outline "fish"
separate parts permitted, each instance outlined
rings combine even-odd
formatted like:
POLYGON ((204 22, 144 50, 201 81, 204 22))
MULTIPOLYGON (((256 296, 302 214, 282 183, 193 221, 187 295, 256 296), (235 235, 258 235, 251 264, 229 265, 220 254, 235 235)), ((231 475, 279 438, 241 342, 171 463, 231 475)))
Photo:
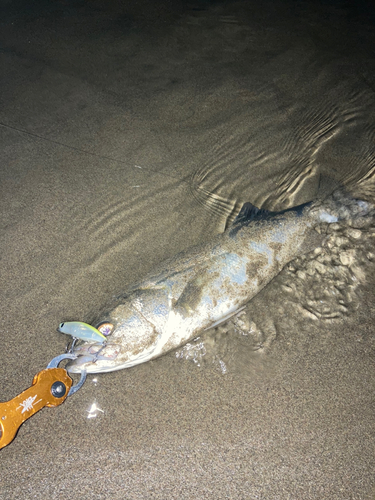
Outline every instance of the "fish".
POLYGON ((87 341, 75 345, 73 352, 77 357, 65 367, 71 373, 79 373, 84 370, 88 373, 104 373, 131 367, 158 357, 185 344, 190 340, 199 336, 202 332, 225 322, 242 311, 248 302, 256 295, 291 261, 301 254, 312 250, 321 244, 321 231, 313 231, 319 226, 366 215, 371 209, 371 204, 366 201, 353 199, 349 195, 334 192, 323 201, 319 199, 277 212, 257 208, 248 202, 244 204, 235 220, 226 230, 209 241, 188 249, 165 261, 143 279, 118 296, 105 313, 99 315, 94 327, 106 336, 106 342, 87 341))

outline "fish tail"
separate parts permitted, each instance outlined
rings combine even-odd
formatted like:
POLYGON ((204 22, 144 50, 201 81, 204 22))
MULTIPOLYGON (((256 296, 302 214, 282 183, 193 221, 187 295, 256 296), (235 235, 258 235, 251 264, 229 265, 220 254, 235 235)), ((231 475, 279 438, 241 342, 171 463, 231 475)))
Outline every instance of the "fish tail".
POLYGON ((370 176, 359 179, 352 179, 348 182, 342 183, 331 177, 322 174, 320 177, 318 191, 315 203, 313 204, 312 211, 316 211, 319 215, 319 220, 326 222, 333 222, 345 220, 351 220, 360 217, 365 216, 374 209, 374 203, 375 197, 371 193, 375 194, 375 189, 374 182, 370 176))

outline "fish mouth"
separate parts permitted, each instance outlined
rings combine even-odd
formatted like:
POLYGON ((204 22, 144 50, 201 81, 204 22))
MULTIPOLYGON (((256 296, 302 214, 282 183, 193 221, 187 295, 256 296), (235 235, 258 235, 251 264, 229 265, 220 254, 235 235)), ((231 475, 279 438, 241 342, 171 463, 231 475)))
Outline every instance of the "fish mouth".
POLYGON ((72 354, 76 355, 77 357, 66 365, 66 370, 70 373, 80 373, 85 370, 88 373, 96 373, 116 370, 116 360, 120 353, 121 349, 120 345, 116 344, 85 343, 77 346, 73 349, 72 354))
POLYGON ((129 368, 149 360, 153 358, 155 353, 155 345, 151 346, 140 353, 132 354, 122 345, 113 343, 104 344, 94 343, 85 343, 74 348, 72 353, 78 357, 68 363, 65 368, 68 372, 74 374, 79 374, 83 371, 89 374, 103 373, 115 371, 125 368, 129 368))

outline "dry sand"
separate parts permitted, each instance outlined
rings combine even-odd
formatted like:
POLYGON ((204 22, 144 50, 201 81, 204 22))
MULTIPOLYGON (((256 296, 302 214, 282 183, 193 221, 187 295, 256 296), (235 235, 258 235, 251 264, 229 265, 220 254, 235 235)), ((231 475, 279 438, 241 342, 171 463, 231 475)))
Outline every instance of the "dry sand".
MULTIPOLYGON (((130 2, 60 2, 3 2, 0 18, 1 66, 0 76, 1 190, 0 274, 1 400, 6 401, 30 385, 33 375, 64 350, 66 339, 55 330, 61 320, 86 320, 111 297, 168 257, 223 230, 244 201, 276 209, 307 201, 315 194, 320 171, 366 192, 371 181, 359 182, 374 168, 375 106, 374 12, 367 3, 271 2, 130 2)), ((270 285, 253 304, 255 322, 265 338, 268 349, 248 356, 223 332, 205 342, 212 355, 202 358, 202 367, 172 354, 132 369, 89 378, 82 389, 58 408, 43 410, 22 426, 15 441, 0 452, 0 498, 160 499, 375 499, 374 267, 368 237, 372 226, 362 233, 364 253, 353 272, 345 270, 341 301, 331 302, 333 288, 318 280, 316 287, 329 292, 321 301, 324 314, 308 313, 309 293, 314 286, 303 269, 270 285), (285 279, 296 293, 289 301, 285 279), (223 375, 221 361, 225 360, 228 372, 223 375)))

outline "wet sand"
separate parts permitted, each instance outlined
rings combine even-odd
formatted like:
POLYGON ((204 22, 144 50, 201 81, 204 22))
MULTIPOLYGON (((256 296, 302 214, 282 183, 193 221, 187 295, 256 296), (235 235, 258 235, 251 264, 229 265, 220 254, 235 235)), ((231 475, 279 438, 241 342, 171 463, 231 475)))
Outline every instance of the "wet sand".
MULTIPOLYGON (((0 131, 1 135, 0 327, 2 343, 0 400, 6 401, 30 385, 34 374, 65 349, 66 338, 55 331, 61 320, 89 320, 105 302, 168 257, 223 230, 246 200, 273 210, 309 201, 316 193, 320 172, 369 197, 375 156, 374 11, 365 3, 323 5, 312 2, 237 3, 156 3, 144 1, 124 8, 120 2, 7 3, 1 15, 0 131)), ((58 408, 44 409, 22 426, 15 441, 0 452, 0 498, 100 498, 365 499, 375 499, 374 257, 370 248, 374 225, 371 221, 358 238, 345 232, 345 240, 334 240, 333 248, 355 250, 357 257, 352 267, 343 265, 338 276, 329 272, 321 279, 303 261, 281 275, 257 297, 250 308, 264 348, 252 353, 223 329, 205 338, 207 354, 197 364, 173 353, 138 367, 89 378, 82 389, 58 408)), ((332 271, 334 256, 325 266, 332 271)))

